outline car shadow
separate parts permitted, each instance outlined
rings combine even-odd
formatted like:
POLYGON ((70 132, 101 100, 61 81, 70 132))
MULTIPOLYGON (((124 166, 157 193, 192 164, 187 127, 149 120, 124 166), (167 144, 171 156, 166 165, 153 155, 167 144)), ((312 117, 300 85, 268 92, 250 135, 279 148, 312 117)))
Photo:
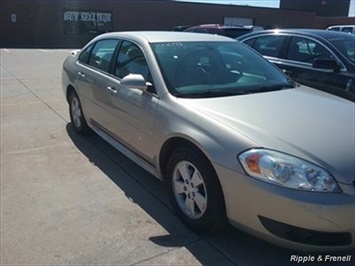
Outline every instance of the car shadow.
MULTIPOLYGON (((153 176, 127 158, 93 132, 91 132, 85 136, 77 135, 72 126, 69 122, 66 127, 68 135, 74 144, 82 154, 86 156, 90 162, 96 166, 122 190, 128 198, 140 207, 165 229, 169 233, 166 235, 150 237, 150 241, 160 246, 171 248, 172 247, 183 247, 190 251, 197 260, 203 265, 275 265, 294 265, 298 264, 293 256, 301 256, 310 258, 314 257, 313 263, 324 265, 334 265, 334 263, 324 261, 326 255, 337 256, 345 256, 355 254, 354 250, 341 252, 315 253, 295 251, 270 244, 229 226, 225 230, 212 234, 200 234, 193 231, 186 227, 178 218, 175 214, 170 204, 168 196, 165 190, 165 185, 153 176), (208 245, 196 245, 204 240, 208 245), (145 191, 147 195, 141 195, 145 193, 138 193, 138 189, 145 191), (322 257, 322 261, 316 260, 322 257), (126 174, 117 174, 122 172, 126 174)), ((337 266, 348 265, 354 262, 352 257, 350 262, 336 262, 337 266)))

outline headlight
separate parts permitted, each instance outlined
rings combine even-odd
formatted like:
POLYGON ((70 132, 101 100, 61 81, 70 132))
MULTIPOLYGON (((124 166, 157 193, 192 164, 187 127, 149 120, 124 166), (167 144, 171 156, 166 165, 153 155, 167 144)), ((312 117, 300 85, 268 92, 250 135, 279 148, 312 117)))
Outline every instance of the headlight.
POLYGON ((325 192, 341 192, 341 190, 334 178, 325 170, 320 167, 309 162, 289 155, 274 151, 263 149, 252 149, 241 154, 238 158, 240 161, 247 174, 258 179, 290 188, 308 191, 325 192))

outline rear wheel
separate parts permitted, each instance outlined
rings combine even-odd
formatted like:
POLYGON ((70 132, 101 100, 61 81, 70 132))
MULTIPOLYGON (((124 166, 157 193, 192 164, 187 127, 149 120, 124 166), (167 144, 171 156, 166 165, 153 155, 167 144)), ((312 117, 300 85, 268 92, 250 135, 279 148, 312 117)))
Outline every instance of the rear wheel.
POLYGON ((177 149, 171 156, 167 165, 167 180, 168 188, 172 204, 178 215, 187 225, 195 230, 202 231, 209 231, 223 228, 226 223, 225 206, 221 186, 213 168, 207 158, 196 149, 188 147, 183 147, 177 149))
POLYGON ((76 132, 80 134, 84 134, 87 133, 88 129, 89 129, 86 122, 82 109, 80 100, 76 92, 72 91, 70 94, 69 99, 69 110, 71 122, 76 132))

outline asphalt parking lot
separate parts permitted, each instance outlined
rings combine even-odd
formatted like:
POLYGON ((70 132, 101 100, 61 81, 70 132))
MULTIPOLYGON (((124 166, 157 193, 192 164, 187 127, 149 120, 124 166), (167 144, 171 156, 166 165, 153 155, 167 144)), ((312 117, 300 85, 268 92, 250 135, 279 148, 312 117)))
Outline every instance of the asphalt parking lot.
MULTIPOLYGON (((61 89, 61 65, 70 50, 12 49, 1 49, 1 56, 1 260, 0 265, 66 265, 70 264, 83 265, 265 265, 297 265, 296 261, 290 261, 292 255, 306 256, 345 255, 354 255, 354 251, 315 254, 290 250, 274 246, 231 228, 214 235, 203 235, 195 233, 182 224, 172 211, 162 183, 133 163, 93 133, 86 137, 80 137, 74 133, 69 121, 68 107, 61 89)), ((349 262, 327 263, 323 261, 314 263, 321 265, 353 265, 354 258, 349 262)))

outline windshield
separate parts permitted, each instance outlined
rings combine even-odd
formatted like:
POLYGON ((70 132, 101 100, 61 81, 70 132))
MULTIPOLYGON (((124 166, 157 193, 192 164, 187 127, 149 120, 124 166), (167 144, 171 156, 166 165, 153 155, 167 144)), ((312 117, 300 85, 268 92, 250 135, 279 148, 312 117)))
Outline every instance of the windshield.
POLYGON ((151 44, 167 86, 170 92, 177 97, 184 97, 188 98, 199 97, 215 97, 265 92, 275 90, 294 87, 293 82, 285 75, 270 63, 249 48, 236 42, 166 42, 151 44))
POLYGON ((354 51, 355 35, 351 34, 341 34, 342 36, 340 37, 336 36, 338 37, 329 38, 328 41, 346 58, 353 64, 355 64, 355 58, 354 51))

